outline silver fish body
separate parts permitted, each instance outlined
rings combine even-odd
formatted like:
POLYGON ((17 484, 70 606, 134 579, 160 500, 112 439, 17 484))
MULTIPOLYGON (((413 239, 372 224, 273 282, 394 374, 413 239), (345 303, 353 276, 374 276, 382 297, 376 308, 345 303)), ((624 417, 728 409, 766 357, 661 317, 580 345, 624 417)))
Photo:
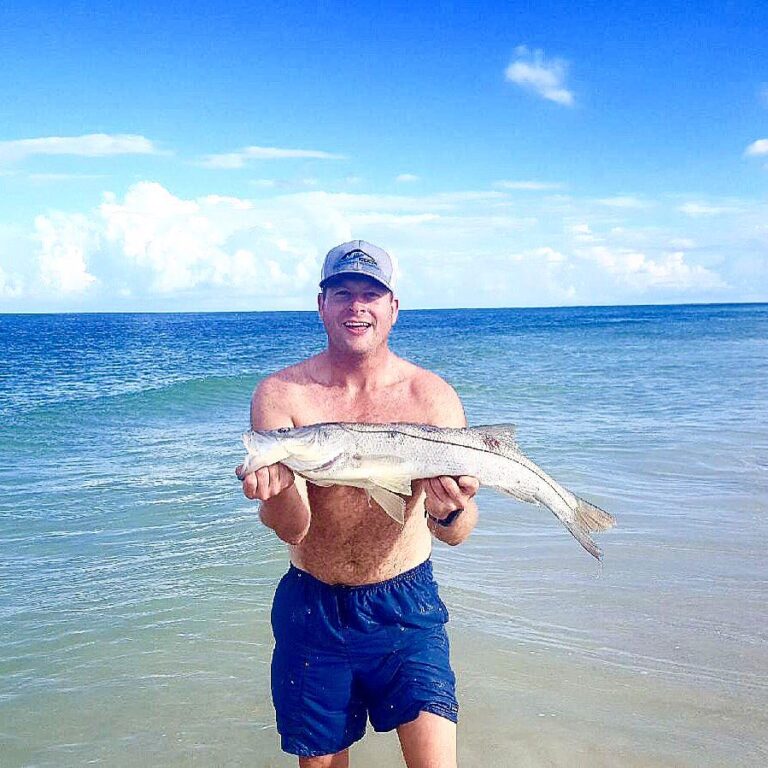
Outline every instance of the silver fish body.
POLYGON ((411 481, 430 477, 472 475, 482 484, 510 495, 521 501, 546 506, 560 520, 588 552, 599 559, 602 553, 588 533, 611 528, 616 522, 611 515, 577 496, 554 480, 519 450, 514 438, 514 427, 505 424, 480 426, 461 429, 402 423, 378 424, 352 423, 325 423, 302 427, 248 432, 242 438, 248 454, 243 463, 242 476, 272 463, 281 462, 312 483, 323 486, 346 485, 364 489, 390 516, 403 523, 405 503, 402 497, 412 494, 411 481))

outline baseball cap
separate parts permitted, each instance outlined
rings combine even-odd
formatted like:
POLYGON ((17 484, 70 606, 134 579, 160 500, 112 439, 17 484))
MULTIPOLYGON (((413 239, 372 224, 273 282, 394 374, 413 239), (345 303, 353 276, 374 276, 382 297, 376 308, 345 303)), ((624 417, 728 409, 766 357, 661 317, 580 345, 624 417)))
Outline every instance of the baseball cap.
POLYGON ((372 278, 385 286, 388 290, 392 291, 394 284, 394 271, 393 262, 388 253, 379 247, 363 240, 354 240, 336 246, 329 251, 325 258, 322 269, 320 285, 321 289, 328 280, 339 275, 362 275, 372 278))

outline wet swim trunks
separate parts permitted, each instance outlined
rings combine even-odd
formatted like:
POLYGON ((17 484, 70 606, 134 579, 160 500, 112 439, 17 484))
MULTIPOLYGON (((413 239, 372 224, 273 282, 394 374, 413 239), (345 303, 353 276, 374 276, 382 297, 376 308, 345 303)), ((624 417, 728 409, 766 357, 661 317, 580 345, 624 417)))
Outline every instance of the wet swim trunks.
POLYGON ((455 695, 455 677, 449 663, 449 648, 445 625, 448 615, 433 578, 430 560, 385 582, 359 586, 328 585, 292 565, 277 587, 272 612, 272 625, 276 643, 272 661, 272 692, 283 751, 300 756, 316 756, 340 752, 364 736, 368 717, 376 731, 387 731, 416 718, 421 711, 431 712, 457 722, 458 707, 455 695))

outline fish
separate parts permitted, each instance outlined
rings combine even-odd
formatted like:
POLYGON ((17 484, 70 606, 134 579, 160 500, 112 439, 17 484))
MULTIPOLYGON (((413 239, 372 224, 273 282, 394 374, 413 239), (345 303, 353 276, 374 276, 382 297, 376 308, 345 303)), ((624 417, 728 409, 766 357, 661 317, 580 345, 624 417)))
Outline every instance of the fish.
POLYGON ((394 520, 403 523, 406 503, 404 498, 412 494, 412 481, 439 476, 475 476, 480 484, 525 502, 548 508, 589 553, 600 561, 603 552, 588 534, 608 529, 616 523, 613 516, 562 486, 522 453, 517 443, 514 424, 481 425, 463 428, 446 428, 414 423, 356 423, 330 422, 305 426, 267 430, 251 430, 242 435, 247 454, 239 474, 240 480, 260 467, 280 462, 308 481, 319 486, 342 485, 362 488, 394 520))

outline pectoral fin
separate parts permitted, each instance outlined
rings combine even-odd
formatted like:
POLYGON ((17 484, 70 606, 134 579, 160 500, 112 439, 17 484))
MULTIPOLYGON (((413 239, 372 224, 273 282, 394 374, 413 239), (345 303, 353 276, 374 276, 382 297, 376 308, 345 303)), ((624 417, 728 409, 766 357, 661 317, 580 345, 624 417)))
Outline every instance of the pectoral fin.
POLYGON ((393 493, 409 496, 412 494, 412 490, 410 477, 402 475, 387 475, 381 476, 377 475, 376 477, 371 479, 375 484, 393 493))
MULTIPOLYGON (((404 524, 405 501, 397 494, 379 485, 371 485, 366 487, 367 491, 377 504, 382 507, 389 516, 400 524, 404 524)), ((410 493, 410 484, 407 492, 410 493)))

